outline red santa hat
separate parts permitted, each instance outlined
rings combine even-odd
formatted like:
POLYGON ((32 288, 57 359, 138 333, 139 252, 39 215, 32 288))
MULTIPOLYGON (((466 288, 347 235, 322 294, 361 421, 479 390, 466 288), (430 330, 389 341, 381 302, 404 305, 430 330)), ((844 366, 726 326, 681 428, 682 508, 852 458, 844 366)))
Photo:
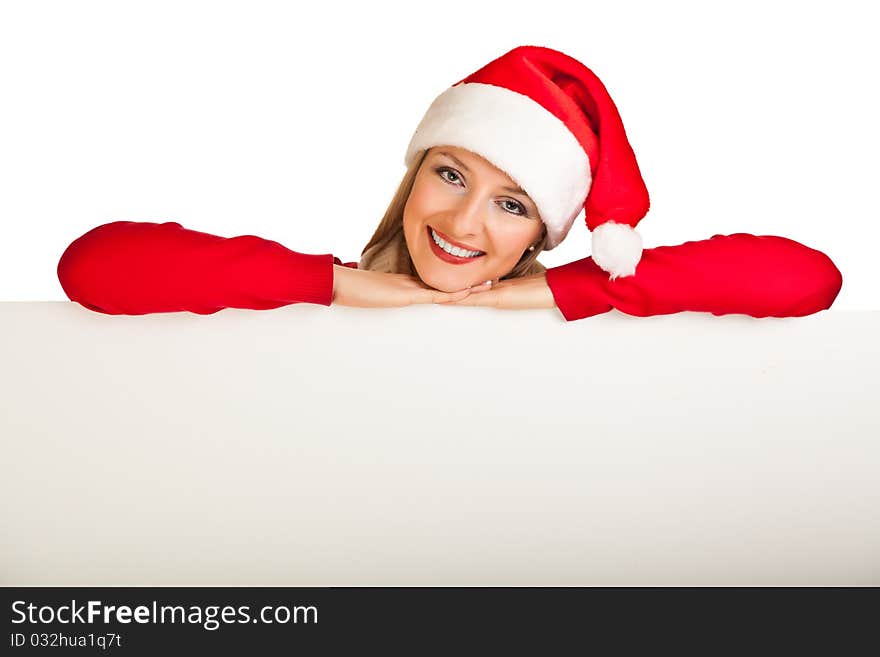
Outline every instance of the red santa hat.
POLYGON ((405 154, 405 165, 410 166, 420 152, 434 146, 449 145, 472 151, 502 170, 521 187, 535 203, 549 234, 545 250, 554 249, 565 237, 582 208, 585 212, 585 221, 592 234, 592 258, 612 279, 633 274, 642 254, 642 239, 634 228, 649 209, 649 196, 617 109, 602 82, 590 69, 572 57, 550 48, 528 45, 516 47, 448 88, 433 101, 415 131, 405 154))

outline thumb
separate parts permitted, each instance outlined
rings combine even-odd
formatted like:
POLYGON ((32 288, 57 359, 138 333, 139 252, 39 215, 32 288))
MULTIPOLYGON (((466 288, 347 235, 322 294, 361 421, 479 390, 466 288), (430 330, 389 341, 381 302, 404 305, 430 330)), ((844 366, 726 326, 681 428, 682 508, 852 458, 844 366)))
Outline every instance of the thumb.
POLYGON ((435 293, 433 303, 440 304, 459 301, 467 297, 471 292, 471 288, 466 288, 466 289, 451 293, 443 292, 439 292, 435 293))
POLYGON ((494 281, 485 281, 485 282, 471 286, 471 287, 452 293, 440 293, 442 297, 438 300, 435 300, 434 303, 451 303, 463 300, 473 293, 482 292, 491 289, 494 281))

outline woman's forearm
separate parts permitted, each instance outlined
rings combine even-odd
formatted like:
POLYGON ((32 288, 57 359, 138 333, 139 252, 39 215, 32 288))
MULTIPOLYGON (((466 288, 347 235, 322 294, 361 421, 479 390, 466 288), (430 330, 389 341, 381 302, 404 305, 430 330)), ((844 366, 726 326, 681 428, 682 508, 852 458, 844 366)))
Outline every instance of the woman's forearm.
POLYGON ((829 308, 841 289, 842 275, 828 255, 787 238, 739 233, 730 235, 716 235, 709 239, 645 250, 633 276, 611 280, 590 257, 547 270, 546 277, 559 309, 567 320, 572 321, 616 309, 629 315, 646 316, 688 311, 710 312, 716 315, 745 314, 757 317, 805 316, 829 308))
POLYGON ((250 235, 227 238, 187 229, 174 222, 163 223, 118 221, 96 227, 72 242, 60 258, 57 269, 59 281, 70 299, 98 312, 135 315, 162 312, 188 311, 200 314, 212 314, 224 308, 267 309, 300 302, 330 305, 332 297, 333 254, 316 255, 294 252, 277 242, 250 235))

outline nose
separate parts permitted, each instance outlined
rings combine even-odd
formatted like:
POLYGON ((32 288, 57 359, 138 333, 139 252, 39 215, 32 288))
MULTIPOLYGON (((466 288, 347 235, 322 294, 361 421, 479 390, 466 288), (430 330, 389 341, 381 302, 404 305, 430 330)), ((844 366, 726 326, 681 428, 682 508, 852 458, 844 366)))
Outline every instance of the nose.
POLYGON ((464 239, 478 235, 481 231, 485 216, 484 201, 477 193, 463 198, 457 206, 449 220, 450 237, 464 239))

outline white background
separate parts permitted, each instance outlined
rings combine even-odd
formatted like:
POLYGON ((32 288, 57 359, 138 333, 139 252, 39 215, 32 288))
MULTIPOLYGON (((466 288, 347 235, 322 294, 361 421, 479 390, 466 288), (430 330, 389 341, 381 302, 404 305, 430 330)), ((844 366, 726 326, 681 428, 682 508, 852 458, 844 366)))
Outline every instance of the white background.
MULTIPOLYGON (((577 57, 600 77, 618 106, 650 193, 652 209, 638 226, 647 248, 737 232, 783 235, 829 254, 843 273, 844 286, 832 310, 880 309, 880 265, 877 258, 878 100, 875 64, 880 58, 869 2, 735 2, 725 6, 695 2, 368 2, 363 3, 225 2, 15 2, 1 0, 0 19, 0 300, 67 300, 56 277, 57 261, 69 243, 90 228, 111 221, 176 221, 189 228, 225 236, 256 234, 305 253, 333 253, 345 261, 358 260, 404 172, 403 157, 409 138, 431 101, 448 86, 519 44, 545 45, 577 57)), ((580 215, 564 244, 539 259, 550 268, 589 255, 589 234, 580 215)))

